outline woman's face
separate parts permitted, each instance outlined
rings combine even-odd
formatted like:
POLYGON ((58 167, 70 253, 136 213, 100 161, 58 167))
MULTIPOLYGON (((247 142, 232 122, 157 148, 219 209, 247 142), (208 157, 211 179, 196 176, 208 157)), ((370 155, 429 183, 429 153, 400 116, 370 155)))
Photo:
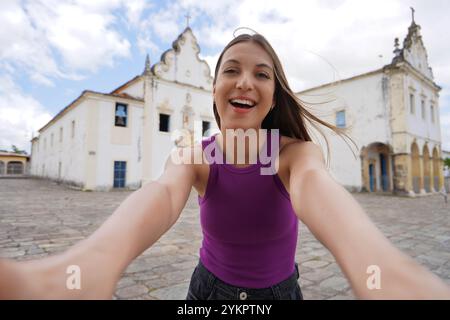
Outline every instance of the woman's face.
POLYGON ((235 129, 239 128, 246 129, 252 128, 259 129, 263 120, 270 110, 274 103, 275 78, 272 60, 269 54, 259 45, 249 41, 236 43, 226 51, 222 57, 221 63, 213 90, 214 99, 220 119, 221 125, 221 129, 235 129))

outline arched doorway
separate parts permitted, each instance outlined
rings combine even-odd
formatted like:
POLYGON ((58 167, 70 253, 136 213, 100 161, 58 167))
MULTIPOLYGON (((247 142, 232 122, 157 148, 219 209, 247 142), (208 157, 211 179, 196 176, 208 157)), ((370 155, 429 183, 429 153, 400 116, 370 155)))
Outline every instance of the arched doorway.
POLYGON ((0 175, 2 175, 6 174, 5 169, 5 163, 2 161, 0 161, 0 175))
POLYGON ((440 190, 439 182, 440 174, 440 170, 439 161, 440 163, 439 154, 437 149, 436 146, 433 150, 433 157, 432 161, 433 167, 433 182, 435 192, 440 190))
POLYGON ((412 171, 412 175, 413 191, 418 194, 420 191, 422 183, 422 180, 420 170, 420 159, 419 150, 417 144, 414 142, 411 146, 411 153, 412 171))
POLYGON ((430 159, 428 146, 425 144, 423 148, 423 166, 424 184, 424 188, 426 192, 431 192, 431 181, 430 164, 430 159))
POLYGON ((381 191, 385 192, 392 191, 392 168, 391 164, 392 160, 391 155, 391 150, 388 145, 378 142, 370 143, 367 147, 362 148, 361 152, 363 183, 363 189, 364 189, 370 192, 381 191))
POLYGON ((8 162, 7 167, 7 174, 23 174, 23 163, 18 161, 10 161, 12 162, 8 162))

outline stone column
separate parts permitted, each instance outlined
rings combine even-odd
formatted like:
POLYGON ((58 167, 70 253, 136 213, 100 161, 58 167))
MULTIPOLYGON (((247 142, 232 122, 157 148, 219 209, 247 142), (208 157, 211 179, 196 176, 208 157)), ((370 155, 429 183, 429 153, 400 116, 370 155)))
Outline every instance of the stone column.
POLYGON ((439 191, 443 188, 444 184, 444 172, 443 174, 444 168, 444 160, 440 158, 439 159, 438 161, 439 165, 439 191))
POLYGON ((410 196, 414 194, 412 186, 412 179, 411 160, 411 156, 408 154, 393 154, 394 162, 394 172, 393 170, 394 175, 393 179, 394 183, 394 193, 401 195, 408 195, 410 196))
POLYGON ((370 191, 369 181, 368 168, 367 156, 363 153, 360 158, 361 160, 361 165, 362 183, 362 191, 366 191, 366 192, 370 191))
POLYGON ((419 158, 419 167, 420 173, 419 186, 420 194, 424 194, 426 193, 424 187, 424 164, 423 155, 420 155, 419 158))
POLYGON ((428 163, 430 180, 429 182, 430 186, 429 185, 430 191, 431 193, 435 192, 434 187, 434 178, 433 161, 434 161, 432 157, 430 157, 429 160, 429 165, 428 163))
POLYGON ((142 128, 142 171, 141 186, 151 181, 152 177, 152 159, 153 137, 154 133, 153 126, 154 121, 153 102, 153 81, 152 77, 148 74, 144 74, 142 77, 144 78, 144 103, 142 128))

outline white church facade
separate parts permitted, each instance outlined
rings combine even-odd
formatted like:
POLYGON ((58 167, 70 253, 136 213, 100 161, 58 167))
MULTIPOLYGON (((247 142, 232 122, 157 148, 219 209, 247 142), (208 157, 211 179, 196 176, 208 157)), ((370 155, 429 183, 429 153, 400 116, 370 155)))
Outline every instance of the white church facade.
POLYGON ((137 189, 144 183, 158 177, 163 171, 164 164, 170 151, 174 146, 171 135, 177 128, 200 132, 199 140, 204 132, 217 128, 212 109, 212 80, 210 68, 207 63, 199 58, 200 49, 192 31, 188 26, 173 44, 173 48, 163 53, 159 62, 152 66, 147 56, 144 72, 109 93, 100 93, 87 90, 60 112, 39 131, 39 135, 32 139, 32 156, 30 172, 32 175, 56 180, 88 190, 110 190, 114 188, 122 188, 137 189))
POLYGON ((377 70, 296 93, 303 101, 315 103, 313 112, 323 119, 341 128, 346 128, 348 133, 358 146, 358 153, 355 157, 342 140, 337 135, 327 135, 331 145, 331 172, 340 183, 351 189, 373 192, 389 192, 412 196, 440 191, 444 183, 439 112, 439 93, 441 89, 434 81, 432 70, 428 63, 427 53, 420 34, 420 26, 413 21, 400 49, 399 40, 395 39, 394 57, 391 63, 377 70))
MULTIPOLYGON (((170 139, 173 131, 182 128, 203 133, 209 129, 217 129, 212 109, 212 80, 210 66, 199 58, 199 46, 191 30, 188 26, 173 43, 173 48, 163 53, 159 62, 152 66, 147 59, 144 72, 109 93, 85 91, 41 129, 38 136, 32 139, 31 174, 75 185, 85 190, 110 190, 114 188, 138 188, 144 183, 162 174, 164 162, 175 143, 170 139)), ((356 158, 339 137, 328 135, 331 146, 331 172, 338 182, 350 189, 357 190, 391 192, 413 196, 440 190, 443 184, 443 167, 439 115, 439 86, 434 83, 432 71, 428 64, 427 55, 420 34, 420 27, 413 22, 400 50, 397 39, 392 63, 374 71, 300 92, 296 95, 306 102, 322 102, 332 96, 334 101, 314 106, 313 112, 324 120, 347 129, 359 148, 356 158)))

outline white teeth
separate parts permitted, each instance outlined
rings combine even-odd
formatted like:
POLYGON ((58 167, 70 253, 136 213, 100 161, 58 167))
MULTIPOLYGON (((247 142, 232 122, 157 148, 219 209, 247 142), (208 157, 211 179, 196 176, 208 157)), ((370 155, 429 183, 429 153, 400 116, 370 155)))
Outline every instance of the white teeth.
POLYGON ((237 99, 231 99, 233 100, 229 100, 233 103, 246 104, 244 105, 254 106, 254 102, 250 101, 251 100, 237 99))

